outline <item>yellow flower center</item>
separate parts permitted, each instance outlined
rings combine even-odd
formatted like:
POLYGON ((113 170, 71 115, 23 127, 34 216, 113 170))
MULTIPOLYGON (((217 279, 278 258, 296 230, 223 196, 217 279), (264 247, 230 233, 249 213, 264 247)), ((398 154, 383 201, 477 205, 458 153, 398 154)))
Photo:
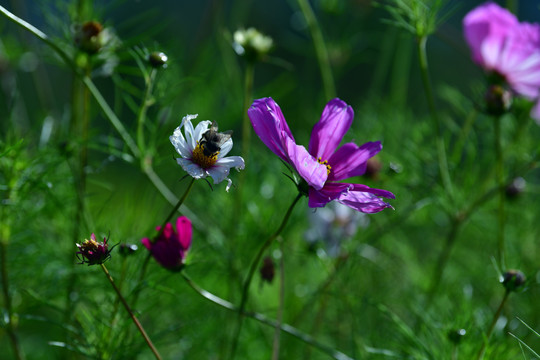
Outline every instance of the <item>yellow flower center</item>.
POLYGON ((193 151, 192 156, 192 161, 200 166, 204 169, 210 168, 212 166, 216 163, 219 152, 216 152, 210 156, 206 156, 204 153, 204 149, 202 145, 198 142, 197 141, 197 145, 193 151))
POLYGON ((317 160, 320 164, 325 165, 327 169, 327 175, 330 175, 331 171, 331 167, 328 163, 328 160, 326 160, 322 161, 322 159, 320 156, 317 160))

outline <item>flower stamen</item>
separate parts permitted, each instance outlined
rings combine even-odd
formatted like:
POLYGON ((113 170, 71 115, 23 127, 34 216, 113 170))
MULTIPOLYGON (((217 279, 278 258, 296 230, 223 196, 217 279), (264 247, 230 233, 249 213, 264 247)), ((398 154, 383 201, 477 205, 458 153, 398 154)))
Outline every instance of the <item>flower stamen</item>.
POLYGON ((327 169, 327 175, 330 175, 332 166, 328 164, 328 160, 326 160, 322 161, 322 159, 320 156, 317 160, 320 164, 325 165, 327 169))
POLYGON ((193 151, 192 156, 192 161, 197 164, 203 169, 207 169, 213 166, 217 161, 217 159, 219 152, 220 151, 216 152, 209 156, 205 155, 204 146, 198 142, 197 141, 197 145, 193 151))

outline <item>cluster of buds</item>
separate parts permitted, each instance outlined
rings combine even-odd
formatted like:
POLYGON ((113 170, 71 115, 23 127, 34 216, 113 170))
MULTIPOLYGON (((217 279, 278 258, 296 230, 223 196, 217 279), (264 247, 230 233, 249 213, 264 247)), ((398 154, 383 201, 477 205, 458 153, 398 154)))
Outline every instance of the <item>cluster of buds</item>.
POLYGON ((266 56, 272 48, 273 44, 272 38, 263 34, 254 28, 249 28, 247 29, 241 29, 234 32, 233 39, 233 48, 238 55, 244 57, 249 61, 255 61, 260 60, 266 56))

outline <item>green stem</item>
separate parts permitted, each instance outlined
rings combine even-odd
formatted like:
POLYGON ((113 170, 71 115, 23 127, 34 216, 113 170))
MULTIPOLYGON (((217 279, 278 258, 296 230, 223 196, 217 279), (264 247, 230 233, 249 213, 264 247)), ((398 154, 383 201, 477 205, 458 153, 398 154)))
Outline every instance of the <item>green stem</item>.
POLYGON ((190 192, 194 184, 196 178, 192 178, 191 181, 188 186, 183 195, 164 221, 158 233, 155 238, 159 237, 163 232, 167 223, 169 222, 174 215, 178 210, 185 200, 190 192))
POLYGON ((446 152, 442 130, 441 122, 438 116, 430 80, 426 50, 427 36, 421 36, 417 42, 417 47, 422 81, 430 113, 436 133, 436 145, 439 169, 442 183, 451 200, 454 200, 453 188, 449 172, 446 152))
POLYGON ((139 321, 136 317, 119 290, 104 264, 101 264, 101 267, 105 274, 107 278, 113 287, 118 297, 135 324, 147 344, 153 353, 156 359, 160 360, 162 359, 159 353, 146 333, 144 329, 139 321))
MULTIPOLYGON (((0 260, 2 283, 2 290, 7 318, 7 322, 5 328, 11 343, 13 350, 14 357, 18 360, 23 360, 25 357, 18 340, 13 323, 14 319, 11 298, 9 291, 9 286, 7 262, 8 239, 3 236, 6 234, 2 234, 2 238, 0 238, 0 260)), ((3 226, 7 226, 6 224, 2 224, 3 226)))
POLYGON ((294 207, 303 195, 299 193, 290 206, 283 219, 281 224, 275 233, 273 234, 263 243, 255 257, 249 269, 248 274, 244 282, 238 314, 238 320, 236 329, 231 348, 230 359, 234 359, 243 322, 243 317, 248 297, 250 285, 254 274, 257 268, 261 258, 264 253, 272 243, 279 235, 283 230, 291 214, 294 207))
POLYGON ((283 244, 284 242, 282 238, 279 239, 280 247, 279 272, 280 273, 279 280, 279 304, 277 313, 272 352, 272 360, 278 360, 279 358, 281 328, 283 317, 284 304, 285 282, 284 259, 284 251, 283 244))
POLYGON ((505 249, 505 238, 504 234, 505 226, 505 211, 504 207, 505 203, 505 194, 503 162, 503 157, 501 141, 501 117, 494 118, 494 142, 496 161, 496 175, 499 199, 498 208, 498 233, 497 237, 498 251, 498 259, 500 266, 504 269, 506 269, 505 249))
POLYGON ((146 114, 148 109, 152 104, 151 95, 157 71, 154 67, 148 76, 145 76, 145 91, 142 102, 137 115, 137 144, 139 149, 141 153, 145 154, 144 126, 146 119, 146 114))
POLYGON ((253 96, 253 92, 254 74, 255 65, 253 61, 248 61, 246 65, 245 73, 244 92, 243 123, 242 134, 242 154, 244 158, 248 158, 250 146, 251 140, 251 125, 249 117, 247 111, 251 104, 253 96))
POLYGON ((330 100, 336 96, 336 91, 326 44, 323 38, 321 30, 312 8, 307 0, 297 0, 301 10, 305 18, 311 34, 313 41, 317 58, 321 73, 326 100, 330 100))
MULTIPOLYGON (((311 336, 302 332, 290 325, 286 324, 280 324, 276 321, 268 318, 262 314, 254 312, 247 312, 243 311, 242 315, 252 318, 264 324, 274 327, 279 326, 281 330, 314 347, 336 360, 354 360, 345 354, 318 342, 311 336)), ((194 282, 183 271, 181 274, 191 288, 200 295, 213 303, 233 312, 241 312, 240 308, 229 302, 203 289, 194 282)))
MULTIPOLYGON (((173 209, 169 214, 163 223, 158 233, 154 238, 155 240, 161 235, 164 230, 166 225, 178 210, 187 197, 194 184, 195 178, 192 179, 186 190, 173 209)), ((142 289, 142 283, 146 273, 150 258, 151 258, 151 254, 149 251, 143 263, 139 276, 138 283, 133 295, 133 306, 135 306, 138 300, 140 293, 142 289)))
POLYGON ((477 356, 477 360, 479 360, 483 359, 489 340, 492 334, 496 324, 498 320, 506 302, 510 293, 510 292, 506 290, 503 298, 495 314, 492 321, 485 338, 483 342, 479 352, 477 356))

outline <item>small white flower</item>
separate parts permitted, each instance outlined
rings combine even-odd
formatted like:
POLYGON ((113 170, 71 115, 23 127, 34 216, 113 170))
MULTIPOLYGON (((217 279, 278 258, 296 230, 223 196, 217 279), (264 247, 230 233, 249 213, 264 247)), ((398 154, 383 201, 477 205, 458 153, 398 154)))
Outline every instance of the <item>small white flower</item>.
POLYGON ((180 126, 175 129, 173 134, 169 139, 181 157, 176 159, 179 165, 191 176, 196 179, 204 178, 208 176, 212 177, 214 184, 217 184, 224 180, 228 181, 226 192, 230 189, 232 182, 228 177, 231 168, 235 167, 238 171, 244 169, 245 163, 242 157, 238 156, 224 157, 229 153, 233 146, 232 138, 228 137, 228 139, 221 144, 217 144, 219 151, 209 154, 201 143, 202 136, 207 132, 212 124, 212 122, 207 120, 199 122, 195 128, 190 121, 199 115, 194 115, 187 115, 183 118, 180 126), (181 130, 184 126, 184 136, 181 130))

